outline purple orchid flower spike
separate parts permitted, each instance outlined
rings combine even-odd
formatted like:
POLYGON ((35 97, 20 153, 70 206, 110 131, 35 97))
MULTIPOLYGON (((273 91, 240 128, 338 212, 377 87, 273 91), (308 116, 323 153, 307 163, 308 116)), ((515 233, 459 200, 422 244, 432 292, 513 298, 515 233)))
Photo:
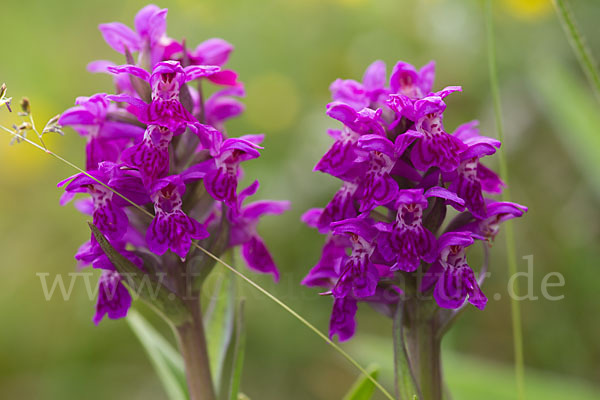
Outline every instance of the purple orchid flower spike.
POLYGON ((377 229, 368 223, 366 219, 355 218, 337 222, 332 224, 332 233, 335 235, 343 235, 349 238, 352 246, 352 253, 343 266, 339 279, 332 292, 335 298, 341 298, 352 296, 359 298, 368 297, 374 295, 379 278, 379 273, 371 258, 376 249, 374 244, 378 233, 377 229))
POLYGON ((257 231, 257 224, 262 216, 268 214, 279 215, 289 209, 290 205, 289 201, 272 201, 268 200, 258 201, 245 205, 241 205, 247 197, 253 195, 257 190, 259 186, 258 181, 254 181, 251 185, 240 192, 238 199, 238 212, 234 212, 230 209, 228 213, 228 218, 230 222, 230 246, 236 246, 241 245, 241 253, 248 266, 253 270, 261 273, 272 274, 276 283, 279 279, 279 272, 268 249, 257 231))
POLYGON ((434 297, 439 307, 454 309, 461 307, 466 299, 480 310, 486 307, 487 299, 481 290, 471 267, 467 264, 465 252, 467 247, 475 242, 470 232, 447 232, 440 237, 438 243, 438 257, 424 276, 422 284, 422 290, 427 290, 435 283, 434 297))
POLYGON ((390 76, 390 88, 392 93, 401 94, 412 99, 420 99, 430 94, 433 86, 435 75, 435 61, 430 62, 417 71, 413 65, 400 61, 394 67, 390 76))
POLYGON ((81 173, 68 178, 59 183, 58 188, 69 182, 61 199, 61 205, 67 204, 77 193, 87 193, 91 195, 93 202, 93 222, 104 235, 110 240, 120 240, 127 230, 128 218, 123 208, 130 204, 118 196, 114 192, 98 182, 99 181, 119 192, 138 204, 144 204, 149 199, 145 193, 141 179, 132 172, 120 169, 118 165, 108 162, 101 162, 97 170, 89 171, 85 174, 81 173))
POLYGON ((329 88, 332 94, 332 99, 336 102, 343 103, 353 108, 354 110, 359 111, 367 107, 383 103, 388 93, 386 86, 386 66, 384 62, 378 60, 371 64, 365 72, 362 83, 350 79, 346 80, 338 79, 331 84, 329 88))
MULTIPOLYGON (((60 203, 65 204, 79 193, 90 195, 73 201, 77 210, 92 217, 93 222, 91 239, 82 245, 75 256, 79 265, 103 269, 94 323, 98 323, 105 317, 120 318, 126 315, 132 300, 123 282, 132 266, 118 262, 114 250, 138 267, 141 278, 169 272, 169 279, 162 293, 173 299, 168 308, 162 301, 164 296, 153 297, 144 292, 141 297, 153 304, 172 325, 181 325, 186 306, 178 301, 184 297, 199 299, 199 289, 207 274, 196 274, 199 270, 209 271, 212 267, 210 260, 193 257, 192 241, 209 238, 208 225, 214 237, 201 243, 212 253, 220 257, 228 249, 239 245, 250 269, 280 277, 274 262, 256 228, 262 215, 281 213, 290 206, 287 202, 258 202, 242 205, 243 200, 256 190, 257 183, 238 194, 238 182, 243 176, 242 162, 259 157, 263 135, 248 135, 236 138, 229 136, 227 121, 243 113, 244 107, 237 99, 246 95, 235 71, 223 68, 234 47, 222 39, 213 38, 205 41, 192 50, 187 50, 185 40, 179 42, 166 36, 166 10, 150 4, 137 13, 133 30, 122 23, 101 24, 99 29, 109 46, 125 56, 127 65, 116 65, 110 61, 98 60, 87 65, 92 73, 111 73, 116 87, 113 95, 101 94, 77 99, 76 106, 64 112, 58 123, 73 128, 87 139, 86 172, 73 176, 58 184, 66 187, 60 203), (217 90, 204 91, 209 83, 222 86, 217 90), (150 220, 143 215, 153 208, 155 216, 150 220)), ((209 389, 212 385, 209 379, 201 384, 209 389)), ((189 391, 192 398, 206 397, 189 391)))
POLYGON ((140 58, 149 56, 150 60, 150 68, 158 62, 162 60, 165 45, 165 41, 167 9, 161 9, 155 5, 148 5, 140 10, 137 14, 134 21, 135 31, 123 24, 118 22, 108 23, 99 25, 99 29, 108 45, 121 54, 125 54, 127 50, 134 52, 140 52, 140 58))
POLYGON ((79 97, 76 102, 76 106, 65 111, 61 116, 58 123, 64 126, 70 126, 87 139, 86 152, 86 169, 91 170, 96 169, 101 161, 117 162, 120 154, 132 140, 139 139, 143 133, 143 129, 129 124, 108 120, 108 113, 117 111, 116 106, 111 104, 106 94, 96 94, 90 97, 79 97))
POLYGON ((152 91, 152 102, 148 104, 138 98, 124 94, 108 96, 110 100, 129 103, 131 112, 143 123, 165 126, 176 135, 182 133, 188 125, 198 122, 185 107, 179 102, 179 93, 182 85, 187 82, 211 75, 220 70, 219 66, 191 66, 184 68, 176 61, 164 61, 155 65, 151 74, 144 69, 136 66, 128 65, 113 67, 107 67, 109 71, 115 74, 128 73, 149 83, 152 91))
POLYGON ((169 248, 182 259, 185 258, 191 246, 192 239, 200 240, 208 237, 209 233, 199 222, 185 214, 182 210, 182 197, 185 192, 185 185, 183 180, 178 174, 157 180, 151 187, 151 198, 154 204, 155 216, 148 229, 146 236, 149 249, 156 254, 163 255, 169 248))

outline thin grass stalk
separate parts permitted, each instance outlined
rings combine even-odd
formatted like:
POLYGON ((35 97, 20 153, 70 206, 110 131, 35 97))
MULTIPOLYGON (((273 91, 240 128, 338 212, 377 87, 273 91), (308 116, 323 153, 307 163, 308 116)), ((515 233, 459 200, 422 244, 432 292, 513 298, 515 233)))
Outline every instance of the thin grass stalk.
MULTIPOLYGON (((504 145, 499 152, 500 174, 506 185, 502 195, 503 201, 510 201, 508 166, 504 149, 506 144, 503 131, 501 103, 500 97, 495 50, 495 44, 493 22, 493 17, 492 0, 485 0, 485 16, 487 39, 489 72, 491 89, 493 100, 497 134, 499 139, 504 145)), ((525 400, 523 345, 520 306, 517 300, 511 297, 511 314, 514 348, 514 354, 517 396, 519 400, 525 400)), ((511 220, 505 222, 506 236, 506 246, 509 276, 514 276, 517 272, 517 266, 514 233, 511 220)), ((514 290, 518 292, 518 282, 514 281, 514 290)))
POLYGON ((553 4, 565 32, 582 68, 594 90, 598 100, 600 101, 600 74, 598 71, 598 66, 590 50, 587 45, 584 37, 579 30, 573 14, 565 0, 553 0, 553 4))

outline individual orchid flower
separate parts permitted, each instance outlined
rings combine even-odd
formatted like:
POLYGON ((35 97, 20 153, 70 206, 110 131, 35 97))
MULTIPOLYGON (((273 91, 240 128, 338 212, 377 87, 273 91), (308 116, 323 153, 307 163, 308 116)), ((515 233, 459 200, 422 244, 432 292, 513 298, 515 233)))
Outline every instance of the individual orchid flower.
POLYGON ((94 325, 98 325, 106 314, 111 319, 117 319, 125 317, 131 305, 131 296, 121 281, 121 277, 117 271, 104 270, 99 280, 98 295, 95 314, 93 318, 94 325))
POLYGON ((361 161, 368 161, 368 155, 357 146, 358 140, 362 135, 373 134, 384 136, 385 132, 380 120, 382 110, 373 110, 366 108, 358 112, 348 105, 340 103, 332 103, 328 105, 327 114, 331 117, 340 121, 345 125, 342 131, 336 131, 334 130, 329 132, 336 140, 330 149, 315 166, 314 170, 324 172, 343 179, 352 168, 356 168, 361 161))
POLYGON ((234 212, 230 209, 228 213, 228 219, 230 223, 230 246, 241 246, 241 253, 248 266, 253 270, 261 273, 272 274, 275 281, 279 281, 279 272, 268 249, 257 231, 257 224, 262 216, 268 214, 278 215, 289 209, 290 205, 289 201, 274 201, 266 200, 258 201, 243 205, 244 200, 255 193, 259 186, 258 181, 254 181, 251 185, 240 192, 238 199, 238 212, 234 212))
POLYGON ((70 126, 87 139, 86 152, 86 169, 91 170, 96 169, 101 161, 118 162, 120 153, 134 140, 140 138, 143 133, 143 128, 129 124, 110 120, 108 116, 109 112, 117 112, 117 107, 108 100, 106 94, 96 94, 90 97, 79 97, 76 101, 76 106, 65 111, 61 116, 58 123, 63 126, 70 126))
POLYGON ((461 154, 461 162, 456 171, 447 174, 445 180, 450 180, 451 182, 449 189, 453 191, 464 200, 471 213, 478 218, 485 218, 487 214, 485 201, 483 197, 483 191, 490 192, 496 194, 500 193, 504 184, 497 175, 486 167, 480 162, 480 158, 494 154, 501 144, 498 140, 479 135, 477 127, 478 122, 476 121, 461 125, 457 128, 453 135, 459 139, 465 144, 466 148, 461 154))
POLYGON ((420 99, 428 96, 431 92, 433 86, 435 74, 435 62, 431 61, 427 64, 417 71, 415 67, 405 62, 399 61, 394 67, 390 76, 390 87, 391 93, 404 95, 412 99, 420 99))
POLYGON ((359 188, 359 196, 360 212, 369 211, 380 205, 385 205, 391 202, 396 198, 398 191, 398 184, 390 175, 395 165, 395 155, 396 149, 393 143, 385 137, 371 134, 361 137, 358 142, 358 146, 361 150, 369 152, 370 156, 366 171, 362 174, 362 178, 359 188))
MULTIPOLYGON (((460 163, 460 153, 466 148, 461 140, 445 132, 442 122, 442 114, 446 107, 442 96, 434 95, 416 101, 413 107, 398 104, 394 99, 400 99, 392 95, 388 103, 395 111, 409 115, 409 119, 415 120, 415 129, 407 131, 398 137, 397 144, 401 141, 401 147, 407 149, 414 141, 415 143, 410 152, 410 160, 418 170, 426 171, 431 167, 438 167, 443 171, 447 172, 455 170, 460 163)), ((445 95, 461 88, 447 89, 445 95)))
POLYGON ((403 189, 399 191, 396 201, 397 209, 395 222, 391 224, 383 222, 376 224, 382 232, 379 241, 379 250, 386 261, 395 263, 391 266, 391 271, 398 270, 413 272, 419 267, 421 260, 430 264, 435 260, 437 247, 436 239, 432 232, 423 226, 423 212, 428 206, 427 197, 438 196, 450 197, 460 202, 462 201, 440 187, 425 193, 423 189, 403 189))
POLYGON ((469 231, 486 239, 490 245, 498 233, 501 223, 510 219, 522 217, 528 208, 520 204, 509 202, 500 202, 488 200, 486 205, 487 209, 487 216, 483 219, 478 219, 472 222, 466 224, 460 228, 460 230, 469 231))
POLYGON ((200 240, 208 237, 209 233, 199 222, 185 214, 182 210, 182 198, 186 188, 183 179, 176 174, 156 181, 151 188, 151 198, 154 204, 155 216, 147 231, 146 237, 149 249, 155 254, 163 255, 169 248, 182 259, 185 259, 190 248, 192 239, 200 240))
MULTIPOLYGON (((235 210, 238 206, 237 195, 237 188, 240 175, 240 163, 252 159, 259 157, 260 154, 257 149, 262 148, 258 145, 263 141, 263 135, 248 135, 238 138, 229 138, 220 143, 216 140, 213 140, 214 145, 210 150, 212 157, 208 160, 192 167, 186 172, 187 176, 194 176, 199 178, 203 178, 204 185, 207 191, 215 200, 224 201, 227 206, 235 210)), ((215 135, 219 135, 218 131, 214 130, 215 135)))
POLYGON ((241 87, 231 87, 216 92, 207 99, 204 105, 204 114, 206 123, 213 126, 217 129, 223 131, 224 129, 224 122, 241 114, 244 110, 244 105, 232 96, 241 97, 245 96, 245 90, 241 87))
POLYGON ((357 195, 359 187, 357 182, 343 182, 342 186, 338 192, 333 196, 332 200, 328 203, 324 209, 311 209, 301 218, 305 222, 310 219, 315 218, 315 222, 314 227, 318 228, 320 233, 327 233, 330 229, 331 223, 352 218, 358 216, 358 211, 355 203, 358 199, 357 195))
POLYGON ((130 167, 138 169, 144 179, 150 182, 168 175, 169 169, 169 147, 173 134, 168 128, 157 125, 148 125, 141 142, 126 149, 122 155, 123 162, 130 167))
MULTIPOLYGON (((94 268, 103 270, 98 283, 98 297, 96 305, 96 312, 92 320, 97 326, 106 314, 111 319, 117 319, 125 317, 131 305, 131 297, 127 289, 123 285, 121 276, 117 271, 112 263, 95 240, 93 238, 81 246, 75 257, 80 263, 83 266, 91 264, 94 268)), ((121 240, 111 243, 115 248, 133 264, 142 270, 142 260, 133 252, 126 250, 126 242, 121 240)))
POLYGON ((138 98, 125 94, 109 96, 109 100, 128 103, 130 107, 130 111, 138 117, 140 121, 144 123, 164 126, 176 134, 182 133, 188 125, 198 122, 179 100, 180 89, 184 83, 219 72, 219 66, 190 66, 183 68, 177 61, 164 61, 155 65, 151 74, 143 68, 131 65, 126 65, 114 67, 108 67, 109 71, 116 74, 127 73, 150 83, 152 102, 149 104, 138 98))
MULTIPOLYGON (((367 302, 375 306, 393 304, 398 301, 401 292, 399 288, 393 287, 388 291, 377 285, 374 295, 366 297, 358 297, 351 295, 344 297, 334 297, 333 307, 329 327, 329 335, 332 339, 336 334, 341 341, 349 340, 354 334, 356 325, 355 318, 358 301, 367 302)), ((322 287, 330 290, 334 288, 339 278, 344 272, 345 261, 349 258, 346 254, 346 249, 352 247, 350 238, 343 236, 330 234, 323 248, 321 259, 311 270, 307 276, 303 279, 302 284, 309 287, 322 287)), ((385 267, 376 266, 380 275, 386 275, 385 267)), ((306 218, 306 222, 310 226, 316 227, 316 221, 306 218)))
POLYGON ((365 219, 357 218, 337 222, 332 224, 332 233, 335 235, 343 235, 349 238, 352 248, 352 252, 342 268, 339 279, 332 291, 334 298, 340 298, 354 296, 358 298, 373 296, 380 277, 378 270, 371 258, 376 249, 375 242, 378 232, 376 228, 368 223, 365 219))
POLYGON ((141 179, 130 171, 122 170, 118 165, 108 162, 101 162, 97 170, 93 170, 86 173, 80 173, 60 182, 58 188, 66 184, 65 193, 61 199, 61 206, 72 200, 76 193, 89 193, 93 201, 93 222, 104 235, 111 240, 120 240, 128 229, 128 218, 123 208, 131 204, 113 192, 109 187, 117 191, 138 204, 144 204, 148 198, 143 187, 141 179))
MULTIPOLYGON (((313 267, 302 281, 301 284, 309 287, 324 287, 330 289, 334 287, 342 271, 342 267, 345 263, 347 256, 346 249, 351 247, 351 243, 346 236, 334 235, 329 234, 327 238, 322 250, 321 257, 315 266, 313 267)), ((304 220, 309 226, 317 227, 315 223, 311 223, 308 218, 304 220)))
POLYGON ((466 248, 474 243, 473 235, 469 232, 449 232, 442 235, 438 241, 438 257, 427 272, 423 280, 422 290, 427 290, 435 283, 434 297, 439 307, 454 309, 461 307, 466 300, 478 308, 483 310, 488 300, 479 287, 473 271, 466 261, 466 248))

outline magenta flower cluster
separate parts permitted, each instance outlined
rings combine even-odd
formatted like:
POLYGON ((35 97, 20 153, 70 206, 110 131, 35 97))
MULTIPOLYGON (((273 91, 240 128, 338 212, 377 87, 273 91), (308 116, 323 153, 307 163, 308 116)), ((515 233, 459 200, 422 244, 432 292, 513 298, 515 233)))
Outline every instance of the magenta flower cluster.
MULTIPOLYGON (((262 201, 244 204, 245 199, 257 192, 258 180, 242 191, 237 187, 242 174, 241 163, 259 157, 263 135, 248 135, 236 138, 228 137, 224 122, 241 114, 244 108, 237 98, 245 94, 236 72, 224 67, 234 47, 222 39, 209 39, 190 51, 185 44, 166 36, 167 10, 150 4, 137 13, 133 29, 121 23, 102 24, 99 28, 108 45, 126 57, 127 65, 116 65, 108 61, 95 61, 88 65, 89 71, 112 74, 117 94, 100 94, 77 98, 76 105, 61 116, 59 124, 71 127, 86 138, 86 174, 75 175, 59 183, 66 188, 60 204, 68 203, 78 192, 90 195, 74 202, 79 211, 92 216, 94 224, 118 251, 143 271, 151 266, 173 274, 173 269, 186 270, 186 263, 198 250, 191 246, 194 239, 216 252, 217 237, 225 235, 226 247, 241 246, 242 254, 249 267, 258 272, 271 274, 278 280, 278 271, 270 254, 255 227, 263 214, 280 214, 290 206, 286 201, 262 201), (151 221, 128 202, 98 182, 98 180, 154 214, 151 221), (201 87, 208 83, 220 86, 210 97, 205 98, 201 87)), ((97 325, 106 313, 110 319, 124 317, 131 303, 131 297, 116 270, 93 237, 79 249, 76 258, 81 264, 103 269, 94 321, 97 325)))
POLYGON ((431 62, 418 70, 409 64, 398 61, 387 80, 385 63, 377 61, 368 67, 361 82, 337 79, 330 87, 334 101, 327 106, 327 115, 341 123, 341 129, 328 131, 335 141, 314 169, 339 178, 343 185, 323 209, 310 209, 302 218, 305 222, 327 236, 321 258, 303 281, 303 285, 325 287, 334 299, 330 325, 330 336, 338 335, 341 341, 354 336, 357 301, 369 302, 377 307, 398 303, 402 299, 404 282, 419 282, 417 292, 431 293, 440 307, 452 309, 461 307, 466 300, 481 310, 485 307, 487 300, 465 256, 466 250, 476 241, 493 241, 501 222, 523 215, 527 208, 518 204, 496 201, 484 196, 500 193, 505 185, 495 173, 481 162, 484 157, 494 154, 500 146, 499 141, 479 134, 476 121, 461 125, 452 133, 446 132, 443 122, 447 96, 462 89, 454 85, 433 93, 435 65, 431 62), (444 225, 448 206, 457 210, 456 216, 444 225))

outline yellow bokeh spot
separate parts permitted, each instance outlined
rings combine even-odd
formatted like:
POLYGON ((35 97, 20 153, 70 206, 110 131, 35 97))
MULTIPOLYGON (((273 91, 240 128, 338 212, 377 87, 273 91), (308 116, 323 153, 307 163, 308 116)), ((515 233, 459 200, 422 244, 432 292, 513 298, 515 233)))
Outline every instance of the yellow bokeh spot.
POLYGON ((246 104, 247 110, 245 114, 252 125, 256 128, 267 133, 272 133, 289 128, 293 123, 298 113, 299 105, 299 99, 297 90, 295 84, 290 78, 278 73, 270 73, 253 78, 247 83, 247 95, 246 104))
POLYGON ((503 0, 506 9, 513 15, 519 18, 532 20, 541 18, 549 14, 552 9, 551 0, 503 0))

